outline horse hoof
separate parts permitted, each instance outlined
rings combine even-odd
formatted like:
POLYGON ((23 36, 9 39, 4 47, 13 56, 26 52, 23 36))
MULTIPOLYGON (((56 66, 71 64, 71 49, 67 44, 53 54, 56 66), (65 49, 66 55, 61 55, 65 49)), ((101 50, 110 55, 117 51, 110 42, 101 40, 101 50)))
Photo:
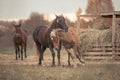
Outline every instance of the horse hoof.
POLYGON ((52 64, 51 67, 55 67, 56 66, 52 64))
POLYGON ((74 66, 70 64, 70 65, 67 66, 70 68, 74 67, 74 66))
POLYGON ((23 58, 20 59, 23 60, 23 58))
POLYGON ((39 62, 38 65, 42 66, 41 62, 40 64, 39 62))
POLYGON ((58 66, 61 66, 61 64, 58 64, 58 66))
POLYGON ((84 64, 85 64, 85 61, 82 59, 79 61, 84 64))

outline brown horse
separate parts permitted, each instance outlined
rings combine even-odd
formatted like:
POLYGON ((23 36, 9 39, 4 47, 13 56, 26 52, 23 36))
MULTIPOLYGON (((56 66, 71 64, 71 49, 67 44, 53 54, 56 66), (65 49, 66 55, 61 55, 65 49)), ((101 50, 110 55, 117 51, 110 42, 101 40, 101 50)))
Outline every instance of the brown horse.
MULTIPOLYGON (((53 47, 54 49, 54 47, 51 40, 50 35, 51 31, 54 29, 60 28, 61 29, 65 31, 69 30, 68 29, 67 25, 66 24, 65 18, 61 15, 60 16, 56 16, 56 17, 52 23, 52 25, 50 27, 43 25, 40 26, 35 29, 33 33, 33 37, 34 41, 36 44, 38 50, 40 54, 39 57, 39 63, 37 64, 42 65, 43 56, 44 52, 46 49, 47 48, 49 48, 52 54, 52 66, 55 66, 55 53, 53 47)), ((57 53, 58 61, 58 65, 60 65, 60 52, 61 46, 59 46, 58 55, 57 53)))
POLYGON ((50 35, 54 46, 54 48, 59 49, 59 47, 58 47, 60 44, 59 45, 60 41, 66 50, 67 50, 68 54, 68 65, 72 65, 70 63, 70 55, 74 62, 75 56, 78 60, 79 59, 80 62, 83 63, 84 63, 84 59, 83 61, 82 56, 80 53, 79 38, 79 37, 76 33, 74 29, 75 28, 69 27, 68 30, 68 32, 64 32, 60 29, 54 29, 51 33, 50 35), (70 49, 73 49, 74 50, 74 54, 73 55, 70 51, 70 49))
POLYGON ((15 48, 16 58, 17 61, 19 55, 19 59, 21 55, 21 60, 23 60, 23 51, 24 49, 25 58, 27 58, 26 52, 27 42, 27 31, 21 28, 21 24, 16 25, 14 24, 13 24, 15 28, 14 37, 13 35, 13 40, 15 48), (20 53, 21 53, 21 54, 20 55, 20 53))

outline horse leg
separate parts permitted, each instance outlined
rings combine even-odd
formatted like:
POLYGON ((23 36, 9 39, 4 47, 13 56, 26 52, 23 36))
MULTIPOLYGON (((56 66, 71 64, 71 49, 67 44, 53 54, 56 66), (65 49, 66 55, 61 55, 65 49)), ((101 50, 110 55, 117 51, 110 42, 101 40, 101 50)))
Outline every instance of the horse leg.
POLYGON ((80 58, 81 59, 79 59, 81 63, 85 63, 84 59, 82 58, 82 54, 80 52, 78 48, 77 49, 77 50, 79 54, 78 54, 80 58))
POLYGON ((47 48, 39 45, 39 49, 37 46, 37 50, 38 49, 40 53, 39 58, 39 63, 37 64, 42 65, 43 55, 43 54, 46 49, 47 48))
MULTIPOLYGON (((65 48, 68 53, 68 65, 69 67, 71 65, 70 60, 70 56, 74 62, 75 63, 74 57, 70 51, 70 49, 65 48)), ((75 64, 75 65, 76 65, 77 64, 75 64)))
POLYGON ((41 56, 41 60, 44 60, 43 56, 44 52, 46 49, 46 47, 42 46, 41 47, 41 54, 40 52, 41 56))
POLYGON ((37 48, 37 49, 39 52, 39 60, 38 64, 41 65, 42 65, 43 55, 43 54, 46 49, 47 48, 41 45, 41 44, 37 42, 36 44, 37 48))
POLYGON ((60 56, 61 46, 61 42, 57 51, 58 55, 57 53, 58 62, 58 66, 60 66, 61 65, 60 60, 60 56))
POLYGON ((70 53, 68 51, 68 66, 70 66, 71 65, 70 60, 70 53))
POLYGON ((80 59, 80 54, 78 50, 78 46, 76 44, 74 47, 74 52, 76 56, 76 57, 81 63, 85 63, 84 62, 82 59, 81 57, 80 59))
POLYGON ((41 47, 42 48, 40 43, 36 41, 35 44, 36 42, 36 47, 38 52, 37 53, 39 56, 39 60, 38 65, 42 65, 42 61, 43 57, 42 55, 43 55, 42 51, 41 47))
POLYGON ((39 48, 40 53, 39 58, 39 63, 37 64, 42 65, 43 55, 43 54, 46 49, 47 48, 42 46, 40 47, 39 48))
POLYGON ((37 46, 37 48, 40 54, 39 55, 39 60, 38 64, 41 65, 42 65, 42 61, 41 54, 41 47, 38 48, 37 46))
POLYGON ((16 46, 15 51, 16 55, 16 59, 17 61, 17 56, 18 48, 16 46))
POLYGON ((26 49, 26 43, 24 46, 24 50, 25 58, 27 58, 26 49))
POLYGON ((21 60, 23 60, 23 45, 21 45, 21 60))
POLYGON ((52 56, 52 66, 55 66, 55 53, 53 49, 54 48, 50 46, 50 48, 49 46, 52 56))
POLYGON ((20 59, 20 48, 18 46, 18 55, 20 59))

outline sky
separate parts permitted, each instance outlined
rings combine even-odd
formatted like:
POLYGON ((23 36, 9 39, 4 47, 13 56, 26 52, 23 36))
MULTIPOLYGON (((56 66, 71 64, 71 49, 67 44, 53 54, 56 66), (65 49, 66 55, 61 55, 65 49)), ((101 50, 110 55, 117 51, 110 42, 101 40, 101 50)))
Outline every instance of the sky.
MULTIPOLYGON (((75 13, 76 11, 79 7, 82 8, 83 12, 86 8, 87 4, 87 0, 0 0, 0 19, 8 19, 21 18, 28 17, 31 13, 32 12, 36 12, 48 14, 55 14, 59 13, 62 14, 71 13, 75 13)), ((120 5, 119 7, 120 0, 113 0, 114 5, 115 9, 116 10, 120 10, 120 5)))

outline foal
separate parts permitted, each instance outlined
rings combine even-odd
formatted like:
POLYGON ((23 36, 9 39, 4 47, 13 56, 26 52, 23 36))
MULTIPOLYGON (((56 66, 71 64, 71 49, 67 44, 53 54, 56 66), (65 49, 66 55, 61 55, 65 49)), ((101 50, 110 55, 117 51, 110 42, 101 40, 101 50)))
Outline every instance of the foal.
POLYGON ((68 53, 68 65, 72 65, 70 63, 70 55, 71 57, 75 63, 76 63, 74 60, 76 56, 77 60, 78 58, 80 62, 83 63, 84 63, 84 59, 83 61, 82 56, 80 53, 80 49, 79 51, 80 47, 78 43, 79 43, 79 37, 71 26, 70 28, 69 26, 68 31, 69 32, 64 32, 63 30, 59 29, 55 29, 51 32, 50 36, 51 34, 51 38, 55 49, 58 49, 59 44, 60 46, 59 42, 60 44, 60 40, 62 44, 67 51, 68 53), (73 55, 70 51, 70 49, 73 49, 74 50, 74 54, 73 55))
POLYGON ((20 59, 20 55, 21 55, 21 60, 23 60, 23 49, 25 54, 25 58, 27 58, 27 55, 26 55, 26 47, 27 47, 27 31, 21 28, 21 24, 18 25, 14 25, 13 23, 14 27, 15 27, 15 32, 14 31, 13 42, 15 47, 15 53, 16 53, 16 61, 18 59, 18 55, 20 59), (21 53, 21 54, 20 54, 21 53))

